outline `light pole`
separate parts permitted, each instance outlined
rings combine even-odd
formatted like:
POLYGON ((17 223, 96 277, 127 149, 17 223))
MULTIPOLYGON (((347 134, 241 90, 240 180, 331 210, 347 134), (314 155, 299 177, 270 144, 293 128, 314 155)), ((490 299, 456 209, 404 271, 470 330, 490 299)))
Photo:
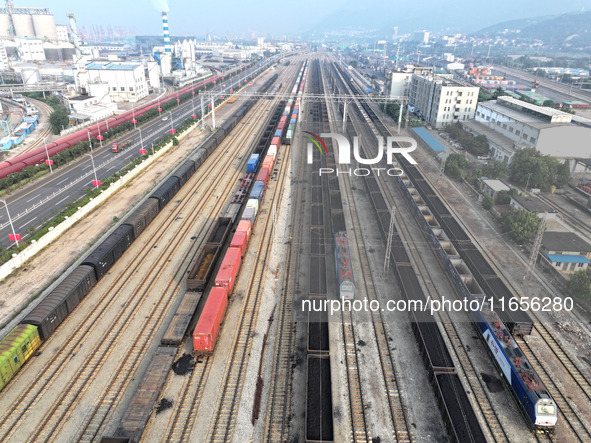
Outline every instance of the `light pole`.
POLYGON ((54 163, 50 160, 48 152, 47 147, 46 137, 44 137, 44 145, 47 157, 47 164, 49 165, 50 169, 50 173, 52 173, 52 163, 54 163))
POLYGON ((176 131, 174 130, 173 121, 173 116, 172 111, 169 111, 170 115, 171 125, 170 133, 173 134, 175 134, 176 131))
POLYGON ((87 131, 89 144, 91 152, 93 152, 93 148, 91 138, 90 131, 87 131))
POLYGON ((10 216, 8 209, 7 202, 4 200, 0 200, 0 201, 4 203, 8 217, 9 221, 13 234, 14 241, 16 242, 17 248, 18 246, 18 238, 15 232, 11 217, 10 216))
POLYGON ((97 122, 98 135, 97 138, 99 140, 100 144, 100 148, 102 149, 102 140, 103 138, 100 131, 100 122, 97 122))
POLYGON ((95 181, 94 179, 93 184, 97 189, 100 185, 100 182, 97 177, 96 172, 93 156, 91 153, 87 153, 84 155, 90 156, 92 164, 95 181))
POLYGON ((136 125, 137 121, 135 118, 135 104, 134 107, 132 109, 132 122, 134 126, 134 129, 136 129, 136 125))
POLYGON ((141 133, 141 127, 139 128, 138 129, 140 137, 140 143, 142 151, 144 150, 142 134, 141 133))

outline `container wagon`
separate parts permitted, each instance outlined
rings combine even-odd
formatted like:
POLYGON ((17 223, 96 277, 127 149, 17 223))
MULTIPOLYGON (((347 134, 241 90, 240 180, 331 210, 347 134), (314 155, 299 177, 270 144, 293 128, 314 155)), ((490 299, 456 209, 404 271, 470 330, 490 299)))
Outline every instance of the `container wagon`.
POLYGON ((224 287, 215 287, 211 289, 208 297, 193 333, 193 348, 196 353, 210 354, 213 353, 222 321, 225 315, 228 301, 227 289, 224 287))

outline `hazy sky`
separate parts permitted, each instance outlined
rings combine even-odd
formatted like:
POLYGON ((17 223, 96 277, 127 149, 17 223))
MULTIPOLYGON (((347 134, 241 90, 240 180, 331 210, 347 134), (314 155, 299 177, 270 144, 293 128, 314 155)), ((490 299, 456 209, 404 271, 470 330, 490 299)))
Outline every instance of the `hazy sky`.
POLYGON ((161 12, 168 2, 170 30, 172 35, 195 35, 202 38, 206 33, 230 36, 252 31, 265 37, 269 32, 275 37, 314 27, 322 29, 344 25, 375 26, 399 26, 402 33, 422 28, 437 30, 448 29, 463 32, 474 31, 495 23, 516 18, 531 17, 591 9, 591 0, 494 0, 455 0, 451 1, 433 0, 290 0, 286 1, 264 0, 200 0, 59 0, 14 0, 15 7, 47 7, 53 13, 58 24, 67 24, 66 12, 74 12, 79 26, 102 25, 106 32, 108 23, 114 26, 133 26, 137 34, 161 34, 161 12))

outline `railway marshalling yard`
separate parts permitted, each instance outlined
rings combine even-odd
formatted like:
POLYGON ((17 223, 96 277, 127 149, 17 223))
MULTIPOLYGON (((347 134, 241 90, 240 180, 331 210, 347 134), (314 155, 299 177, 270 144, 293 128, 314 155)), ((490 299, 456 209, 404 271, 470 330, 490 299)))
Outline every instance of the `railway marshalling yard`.
MULTIPOLYGON (((405 441, 450 441, 452 433, 444 419, 407 312, 335 314, 327 321, 301 313, 301 301, 310 297, 336 299, 338 292, 333 245, 334 233, 345 225, 355 281, 355 299, 386 301, 401 299, 401 288, 391 269, 384 272, 386 244, 372 204, 375 193, 368 190, 363 177, 344 175, 321 178, 306 161, 306 140, 303 132, 338 132, 332 123, 343 120, 338 102, 306 99, 306 94, 318 94, 338 86, 338 72, 327 55, 291 56, 289 66, 281 65, 257 79, 259 85, 277 73, 278 93, 288 95, 304 62, 308 61, 302 110, 293 142, 280 147, 213 355, 194 356, 190 330, 183 346, 171 348, 175 363, 164 369, 164 383, 140 439, 144 441, 405 441)), ((160 341, 185 292, 185 276, 247 167, 246 163, 282 96, 257 102, 160 213, 0 394, 0 440, 5 441, 97 441, 117 433, 158 351, 160 341)), ((533 434, 471 323, 452 321, 444 313, 440 317, 441 345, 446 347, 486 441, 588 441, 591 437, 591 409, 589 328, 576 316, 561 313, 535 316, 534 332, 518 341, 559 407, 558 424, 554 436, 533 434)), ((18 305, 56 279, 112 225, 113 216, 122 217, 212 132, 198 128, 50 247, 0 285, 4 319, 18 305)), ((467 191, 440 174, 437 160, 419 147, 414 154, 422 172, 513 292, 529 297, 554 290, 543 274, 523 284, 527 258, 506 241, 467 191)), ((423 293, 433 299, 458 299, 457 292, 446 274, 398 185, 390 176, 375 177, 379 191, 388 208, 396 207, 394 224, 423 293)), ((350 127, 366 146, 376 129, 367 120, 351 120, 350 127)), ((218 125, 235 112, 243 100, 223 105, 215 114, 218 125)), ((379 118, 394 135, 396 124, 380 114, 379 118)), ((324 167, 331 158, 315 156, 324 167)))

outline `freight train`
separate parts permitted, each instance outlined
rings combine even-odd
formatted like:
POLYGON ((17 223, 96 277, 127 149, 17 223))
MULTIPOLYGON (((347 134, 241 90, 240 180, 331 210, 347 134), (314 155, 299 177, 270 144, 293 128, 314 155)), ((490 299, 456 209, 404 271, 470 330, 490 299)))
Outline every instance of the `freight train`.
POLYGON ((104 240, 52 291, 34 308, 29 312, 19 324, 0 341, 0 390, 5 386, 44 341, 48 339, 60 325, 123 254, 196 171, 230 131, 254 103, 250 101, 238 109, 224 126, 219 128, 178 167, 167 180, 163 183, 140 205, 104 240))
MULTIPOLYGON (((286 118, 290 114, 293 100, 289 100, 275 129, 270 131, 260 139, 263 145, 259 145, 247 163, 247 170, 241 181, 239 189, 232 198, 230 206, 235 205, 237 214, 244 201, 248 187, 252 185, 248 198, 237 228, 228 248, 225 252, 219 269, 214 280, 214 287, 210 290, 204 306, 193 332, 193 349, 196 354, 213 354, 216 345, 221 325, 225 316, 229 300, 231 296, 247 245, 266 189, 268 180, 275 164, 276 155, 281 143, 281 135, 284 131, 286 118), (257 179, 252 183, 256 173, 257 179), (269 145, 267 137, 271 137, 269 145), (265 151, 266 155, 261 157, 265 151)), ((300 84, 299 95, 303 93, 304 80, 306 64, 300 71, 294 87, 294 92, 300 84)))
MULTIPOLYGON (((396 156, 406 175, 395 177, 414 213, 441 261, 458 293, 469 299, 477 298, 480 302, 486 293, 488 297, 511 299, 513 295, 488 263, 415 166, 411 165, 401 156, 396 156)), ((533 326, 533 322, 526 312, 520 310, 510 313, 501 310, 502 317, 493 312, 484 303, 482 310, 470 313, 475 326, 499 368, 513 395, 527 418, 528 424, 539 432, 553 432, 557 419, 556 404, 542 382, 510 334, 529 334, 533 326)), ((376 125, 381 136, 388 136, 389 133, 368 104, 363 103, 364 110, 376 125)))

